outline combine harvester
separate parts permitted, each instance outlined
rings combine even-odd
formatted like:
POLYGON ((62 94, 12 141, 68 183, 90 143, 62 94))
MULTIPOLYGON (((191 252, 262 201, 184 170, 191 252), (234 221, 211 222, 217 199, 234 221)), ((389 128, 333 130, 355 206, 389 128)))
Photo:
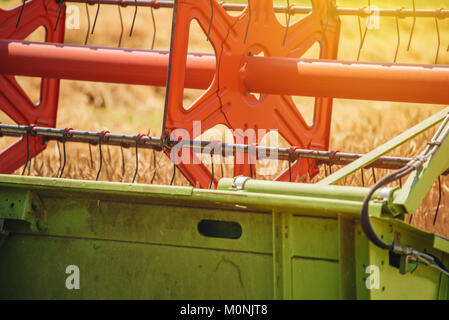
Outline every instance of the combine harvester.
MULTIPOLYGON (((449 108, 441 111, 367 154, 356 154, 328 151, 333 98, 436 104, 449 104, 449 66, 436 65, 380 64, 336 61, 340 34, 340 16, 351 15, 370 18, 373 14, 371 8, 340 8, 331 0, 311 0, 311 7, 273 6, 273 0, 250 0, 244 5, 205 0, 156 1, 152 0, 29 0, 13 10, 0 12, 0 108, 18 125, 0 124, 0 136, 22 138, 0 153, 0 298, 115 299, 119 298, 158 299, 449 299, 449 240, 413 227, 404 218, 414 213, 433 184, 449 167, 449 108), (162 136, 78 131, 56 123, 60 79, 167 86, 162 136), (64 44, 65 6, 70 2, 98 5, 115 5, 174 9, 170 52, 88 47, 64 44), (168 186, 100 181, 103 161, 102 148, 107 145, 133 148, 138 162, 139 149, 149 149, 166 153, 174 163, 174 175, 178 169, 193 187, 168 186), (52 139, 62 143, 84 143, 98 147, 100 163, 96 182, 62 179, 66 161, 65 151, 57 178, 25 176, 27 167, 52 139), (432 139, 418 156, 411 158, 385 156, 392 150, 433 127, 438 128, 432 139), (391 169, 390 173, 370 187, 337 186, 343 178, 369 168, 391 169), (215 50, 215 55, 188 53, 189 25, 197 20, 215 50), (196 138, 220 123, 235 131, 254 129, 254 137, 235 135, 234 143, 202 141, 196 138), (288 169, 274 181, 257 180, 256 160, 266 158, 288 161, 288 169), (206 156, 234 157, 234 176, 217 180, 213 163, 209 167, 200 160, 206 156), (43 78, 40 104, 35 106, 16 81, 15 75, 43 78), (312 126, 306 124, 290 96, 315 96, 315 120, 312 126), (276 129, 292 147, 286 148, 262 146, 263 131, 276 129), (345 165, 316 184, 293 182, 304 176, 315 177, 321 166, 329 167, 345 165), (189 107, 182 106, 184 88, 205 89, 204 94, 189 107), (274 14, 305 14, 304 18, 284 28, 274 14), (46 28, 46 42, 32 43, 23 40, 39 26, 46 28), (320 60, 300 59, 317 41, 320 45, 320 60), (201 130, 196 130, 195 121, 201 121, 201 130), (10 175, 22 167, 22 175, 10 175)), ((449 18, 449 9, 425 10, 413 9, 379 9, 376 14, 398 18, 434 18, 438 27, 438 19, 449 18)), ((361 49, 366 35, 362 33, 361 49)))

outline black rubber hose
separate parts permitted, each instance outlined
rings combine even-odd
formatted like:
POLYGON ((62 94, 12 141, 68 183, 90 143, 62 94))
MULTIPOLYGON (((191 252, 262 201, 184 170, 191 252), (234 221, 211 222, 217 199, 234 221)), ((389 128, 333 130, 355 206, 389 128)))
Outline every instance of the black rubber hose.
POLYGON ((407 167, 402 168, 397 171, 390 174, 386 176, 377 182, 370 190, 365 198, 362 206, 361 215, 361 222, 362 228, 364 232, 370 241, 382 249, 389 250, 393 250, 393 245, 387 244, 380 239, 376 234, 373 229, 370 221, 369 212, 369 203, 374 193, 380 188, 405 176, 413 171, 415 167, 409 167, 405 166, 407 167))

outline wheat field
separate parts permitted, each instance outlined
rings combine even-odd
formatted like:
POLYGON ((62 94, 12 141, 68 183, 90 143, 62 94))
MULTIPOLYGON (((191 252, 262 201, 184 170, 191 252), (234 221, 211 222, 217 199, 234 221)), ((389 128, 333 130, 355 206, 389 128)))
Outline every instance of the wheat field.
MULTIPOLYGON (((157 137, 161 132, 165 88, 62 80, 57 121, 57 127, 70 127, 81 130, 101 131, 106 129, 112 132, 133 134, 148 133, 157 137)), ((330 149, 358 153, 366 153, 445 107, 441 105, 360 101, 336 99, 334 103, 330 143, 330 149)), ((431 64, 435 62, 438 46, 438 38, 434 18, 418 18, 410 50, 406 50, 413 19, 399 19, 400 31, 399 63, 420 63, 431 64)), ((364 61, 383 62, 393 62, 398 38, 395 18, 380 18, 380 29, 368 31, 360 59, 364 61)), ((443 195, 437 224, 433 226, 433 219, 438 199, 438 190, 435 186, 428 194, 413 220, 414 225, 429 231, 449 236, 449 177, 441 177, 443 195)), ((95 180, 99 163, 97 147, 75 144, 67 144, 67 163, 63 178, 95 180)), ((120 9, 123 19, 124 29, 121 47, 145 49, 150 49, 154 32, 149 8, 139 8, 132 38, 128 36, 134 10, 133 6, 120 9)), ((104 152, 104 162, 100 180, 130 182, 135 170, 135 151, 108 146, 104 152)), ((165 155, 142 149, 139 153, 139 168, 137 183, 169 184, 172 173, 172 165, 165 155)), ((103 5, 100 10, 95 33, 89 36, 88 45, 118 47, 121 30, 119 7, 103 5)), ((339 51, 339 60, 356 60, 360 39, 358 21, 356 17, 342 17, 342 33, 339 51)), ((55 142, 50 142, 46 150, 33 160, 26 173, 32 176, 56 176, 60 165, 58 146, 55 142)), ((157 29, 155 35, 155 50, 168 50, 171 26, 171 9, 154 10, 157 29)), ((420 152, 433 134, 434 128, 395 150, 391 154, 411 157, 420 152)), ((85 5, 77 5, 80 13, 80 29, 66 30, 65 43, 84 44, 88 24, 85 5)), ((449 64, 449 19, 440 19, 438 23, 441 44, 438 51, 438 64, 449 64)), ((214 52, 199 26, 192 24, 189 50, 196 52, 214 52)), ((39 101, 40 79, 17 77, 18 81, 35 101, 39 101)), ((313 98, 294 97, 299 109, 307 121, 313 121, 313 98)), ((416 8, 428 8, 449 7, 449 0, 416 0, 416 8)), ((371 0, 372 5, 390 8, 405 7, 410 9, 412 1, 382 1, 371 0)), ((188 107, 202 92, 198 90, 186 90, 184 100, 188 107)), ((366 6, 367 1, 339 0, 337 6, 366 6)), ((0 7, 7 10, 19 5, 21 0, 0 0, 0 7)), ((361 185, 360 172, 341 182, 346 185, 361 185)), ((43 30, 38 30, 26 40, 42 41, 44 34, 43 30)), ((317 58, 319 50, 318 44, 306 54, 306 58, 317 58)), ((223 164, 223 176, 232 176, 232 165, 223 164)), ((88 5, 91 26, 97 6, 88 5)), ((365 171, 365 185, 374 183, 370 171, 365 171)), ((189 185, 178 173, 175 180, 175 185, 189 185)), ((11 143, 13 139, 3 137, 0 141, 1 149, 11 143)), ((13 123, 8 117, 0 112, 0 122, 13 123)), ((376 170, 377 179, 386 174, 387 170, 376 170)), ((289 1, 301 5, 310 5, 310 1, 289 1)), ((323 167, 321 173, 311 183, 321 179, 325 174, 323 167)), ((287 163, 279 163, 279 171, 286 168, 287 163)), ((291 18, 291 24, 302 17, 298 15, 291 18)), ((279 21, 284 22, 286 17, 279 15, 279 21)), ((280 5, 288 1, 275 1, 280 5)), ((23 169, 18 169, 15 174, 20 174, 23 169)), ((222 171, 216 169, 219 178, 222 171)))

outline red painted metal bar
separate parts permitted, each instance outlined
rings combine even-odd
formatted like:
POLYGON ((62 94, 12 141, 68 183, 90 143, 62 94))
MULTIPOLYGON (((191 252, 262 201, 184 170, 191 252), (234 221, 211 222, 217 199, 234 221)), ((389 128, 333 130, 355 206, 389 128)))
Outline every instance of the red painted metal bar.
MULTIPOLYGON (((165 86, 168 69, 169 52, 151 51, 98 47, 89 47, 72 45, 30 42, 11 40, 0 40, 0 73, 3 74, 88 81, 160 86, 165 86)), ((207 88, 211 82, 215 72, 215 56, 206 54, 189 54, 187 66, 189 75, 185 83, 186 88, 201 89, 207 88)))
POLYGON ((243 72, 244 82, 249 91, 271 94, 276 94, 310 96, 321 96, 337 98, 383 101, 406 102, 437 104, 449 104, 449 66, 433 65, 411 65, 349 62, 282 58, 266 57, 252 57, 248 62, 243 72))
MULTIPOLYGON (((449 104, 449 67, 437 65, 417 65, 383 64, 263 57, 250 57, 242 73, 242 78, 249 91, 262 93, 307 96, 316 96, 354 99, 441 104, 449 104)), ((168 66, 168 53, 164 52, 108 48, 100 48, 44 43, 35 43, 12 40, 0 40, 0 73, 4 74, 105 82, 109 82, 161 86, 165 86, 168 66)), ((215 72, 215 57, 211 55, 190 54, 188 58, 185 84, 186 88, 206 89, 210 84, 215 72)))

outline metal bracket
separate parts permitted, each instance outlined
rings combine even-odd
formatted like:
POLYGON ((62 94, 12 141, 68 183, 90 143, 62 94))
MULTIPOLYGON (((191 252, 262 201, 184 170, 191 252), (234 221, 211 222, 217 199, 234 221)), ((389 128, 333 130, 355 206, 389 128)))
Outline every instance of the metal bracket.
POLYGON ((231 188, 229 189, 235 191, 243 190, 244 186, 244 185, 249 178, 250 177, 240 176, 235 178, 231 188))
POLYGON ((399 269, 400 273, 404 275, 410 272, 415 271, 418 265, 417 263, 410 263, 410 259, 412 258, 412 251, 408 252, 408 248, 404 248, 400 246, 400 233, 396 232, 394 236, 394 247, 400 249, 396 252, 392 251, 389 252, 389 264, 395 268, 399 269))
MULTIPOLYGON (((33 192, 25 190, 20 190, 0 189, 0 221, 9 220, 21 220, 30 223, 31 230, 37 232, 46 230, 46 218, 43 204, 37 195, 33 192)), ((0 225, 0 232, 3 228, 3 221, 0 225)))

